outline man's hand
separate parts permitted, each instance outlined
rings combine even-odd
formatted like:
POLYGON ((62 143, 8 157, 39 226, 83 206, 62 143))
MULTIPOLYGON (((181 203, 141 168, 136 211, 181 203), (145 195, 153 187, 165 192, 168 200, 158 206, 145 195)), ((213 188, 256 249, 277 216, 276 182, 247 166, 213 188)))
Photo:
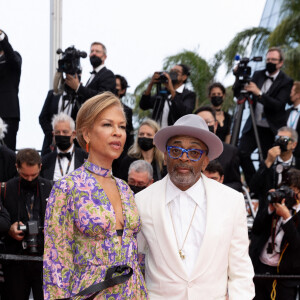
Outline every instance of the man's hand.
POLYGON ((279 156, 281 154, 281 150, 279 146, 275 146, 271 148, 268 151, 267 157, 265 161, 265 163, 267 167, 268 168, 272 167, 271 166, 275 161, 278 155, 279 156))
POLYGON ((260 92, 260 90, 254 82, 250 82, 249 84, 245 85, 245 90, 249 92, 252 92, 255 96, 259 96, 260 92))
POLYGON ((75 74, 75 78, 73 75, 67 74, 66 77, 65 82, 68 86, 74 90, 77 90, 78 86, 79 86, 80 82, 78 78, 78 76, 79 75, 75 74))
POLYGON ((280 205, 280 203, 275 203, 274 206, 276 210, 276 214, 279 216, 280 216, 285 220, 292 216, 291 215, 289 210, 285 205, 285 199, 283 199, 280 205))
POLYGON ((176 93, 176 92, 173 85, 172 81, 168 73, 164 72, 163 74, 166 76, 167 80, 166 84, 165 82, 164 84, 167 90, 170 92, 172 100, 175 97, 176 93))
POLYGON ((144 91, 144 95, 148 95, 147 96, 151 94, 151 92, 153 85, 154 84, 159 82, 159 80, 158 80, 160 76, 159 73, 161 72, 155 72, 152 77, 150 82, 145 92, 144 91))
POLYGON ((24 235, 23 231, 19 230, 18 229, 18 225, 25 225, 21 222, 16 222, 12 224, 8 233, 9 233, 10 236, 16 240, 19 241, 23 240, 24 236, 24 235))

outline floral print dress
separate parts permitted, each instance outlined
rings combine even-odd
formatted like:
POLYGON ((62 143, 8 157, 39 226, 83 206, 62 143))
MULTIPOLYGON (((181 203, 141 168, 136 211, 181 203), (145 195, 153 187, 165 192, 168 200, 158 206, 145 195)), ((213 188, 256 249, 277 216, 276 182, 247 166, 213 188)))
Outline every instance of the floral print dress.
MULTIPOLYGON (((98 294, 94 299, 148 299, 145 283, 138 264, 137 251, 137 242, 136 238, 141 226, 140 220, 132 192, 126 183, 120 179, 114 178, 116 182, 122 203, 124 223, 124 228, 121 246, 116 231, 116 219, 112 205, 93 174, 100 174, 101 168, 87 161, 80 168, 56 182, 52 190, 48 201, 45 219, 45 226, 44 230, 45 240, 43 273, 44 281, 44 296, 45 300, 71 297, 89 286, 103 281, 109 267, 127 264, 133 269, 133 274, 126 283, 113 286, 98 294)), ((76 299, 84 299, 88 297, 76 297, 76 299)))

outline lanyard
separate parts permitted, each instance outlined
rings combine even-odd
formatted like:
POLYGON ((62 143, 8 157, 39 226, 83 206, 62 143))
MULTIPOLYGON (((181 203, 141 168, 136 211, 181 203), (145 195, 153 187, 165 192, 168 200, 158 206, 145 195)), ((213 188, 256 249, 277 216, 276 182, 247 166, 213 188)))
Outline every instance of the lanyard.
POLYGON ((63 176, 67 174, 68 174, 72 160, 74 154, 75 148, 74 146, 71 156, 71 157, 68 164, 65 174, 64 175, 61 163, 61 159, 58 155, 57 157, 60 170, 61 176, 63 176))

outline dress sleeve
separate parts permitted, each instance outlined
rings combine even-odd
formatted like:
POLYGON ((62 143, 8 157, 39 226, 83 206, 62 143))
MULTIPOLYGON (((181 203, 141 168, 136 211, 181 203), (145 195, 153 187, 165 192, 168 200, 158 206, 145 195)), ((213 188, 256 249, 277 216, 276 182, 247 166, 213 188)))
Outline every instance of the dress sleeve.
POLYGON ((74 225, 73 219, 74 211, 74 202, 66 180, 64 179, 55 184, 52 190, 48 201, 45 218, 45 224, 44 229, 45 241, 43 267, 44 299, 46 300, 69 297, 70 293, 69 288, 74 270, 73 257, 74 237, 73 239, 74 225))

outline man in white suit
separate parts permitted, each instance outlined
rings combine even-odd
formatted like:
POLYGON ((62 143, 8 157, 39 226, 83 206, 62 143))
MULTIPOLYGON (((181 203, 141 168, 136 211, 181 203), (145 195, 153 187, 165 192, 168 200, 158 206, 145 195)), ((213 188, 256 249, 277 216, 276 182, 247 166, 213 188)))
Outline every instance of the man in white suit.
POLYGON ((155 146, 165 153, 165 159, 167 163, 168 175, 136 195, 136 201, 142 221, 142 230, 138 237, 139 251, 145 253, 146 282, 151 300, 165 299, 196 300, 225 299, 228 293, 229 299, 240 300, 250 300, 254 298, 253 269, 248 253, 249 244, 247 230, 245 205, 243 195, 228 187, 206 177, 202 173, 210 160, 214 159, 220 155, 223 149, 221 140, 214 134, 209 131, 207 125, 203 119, 196 115, 184 115, 172 126, 166 127, 157 132, 154 138, 155 146))

